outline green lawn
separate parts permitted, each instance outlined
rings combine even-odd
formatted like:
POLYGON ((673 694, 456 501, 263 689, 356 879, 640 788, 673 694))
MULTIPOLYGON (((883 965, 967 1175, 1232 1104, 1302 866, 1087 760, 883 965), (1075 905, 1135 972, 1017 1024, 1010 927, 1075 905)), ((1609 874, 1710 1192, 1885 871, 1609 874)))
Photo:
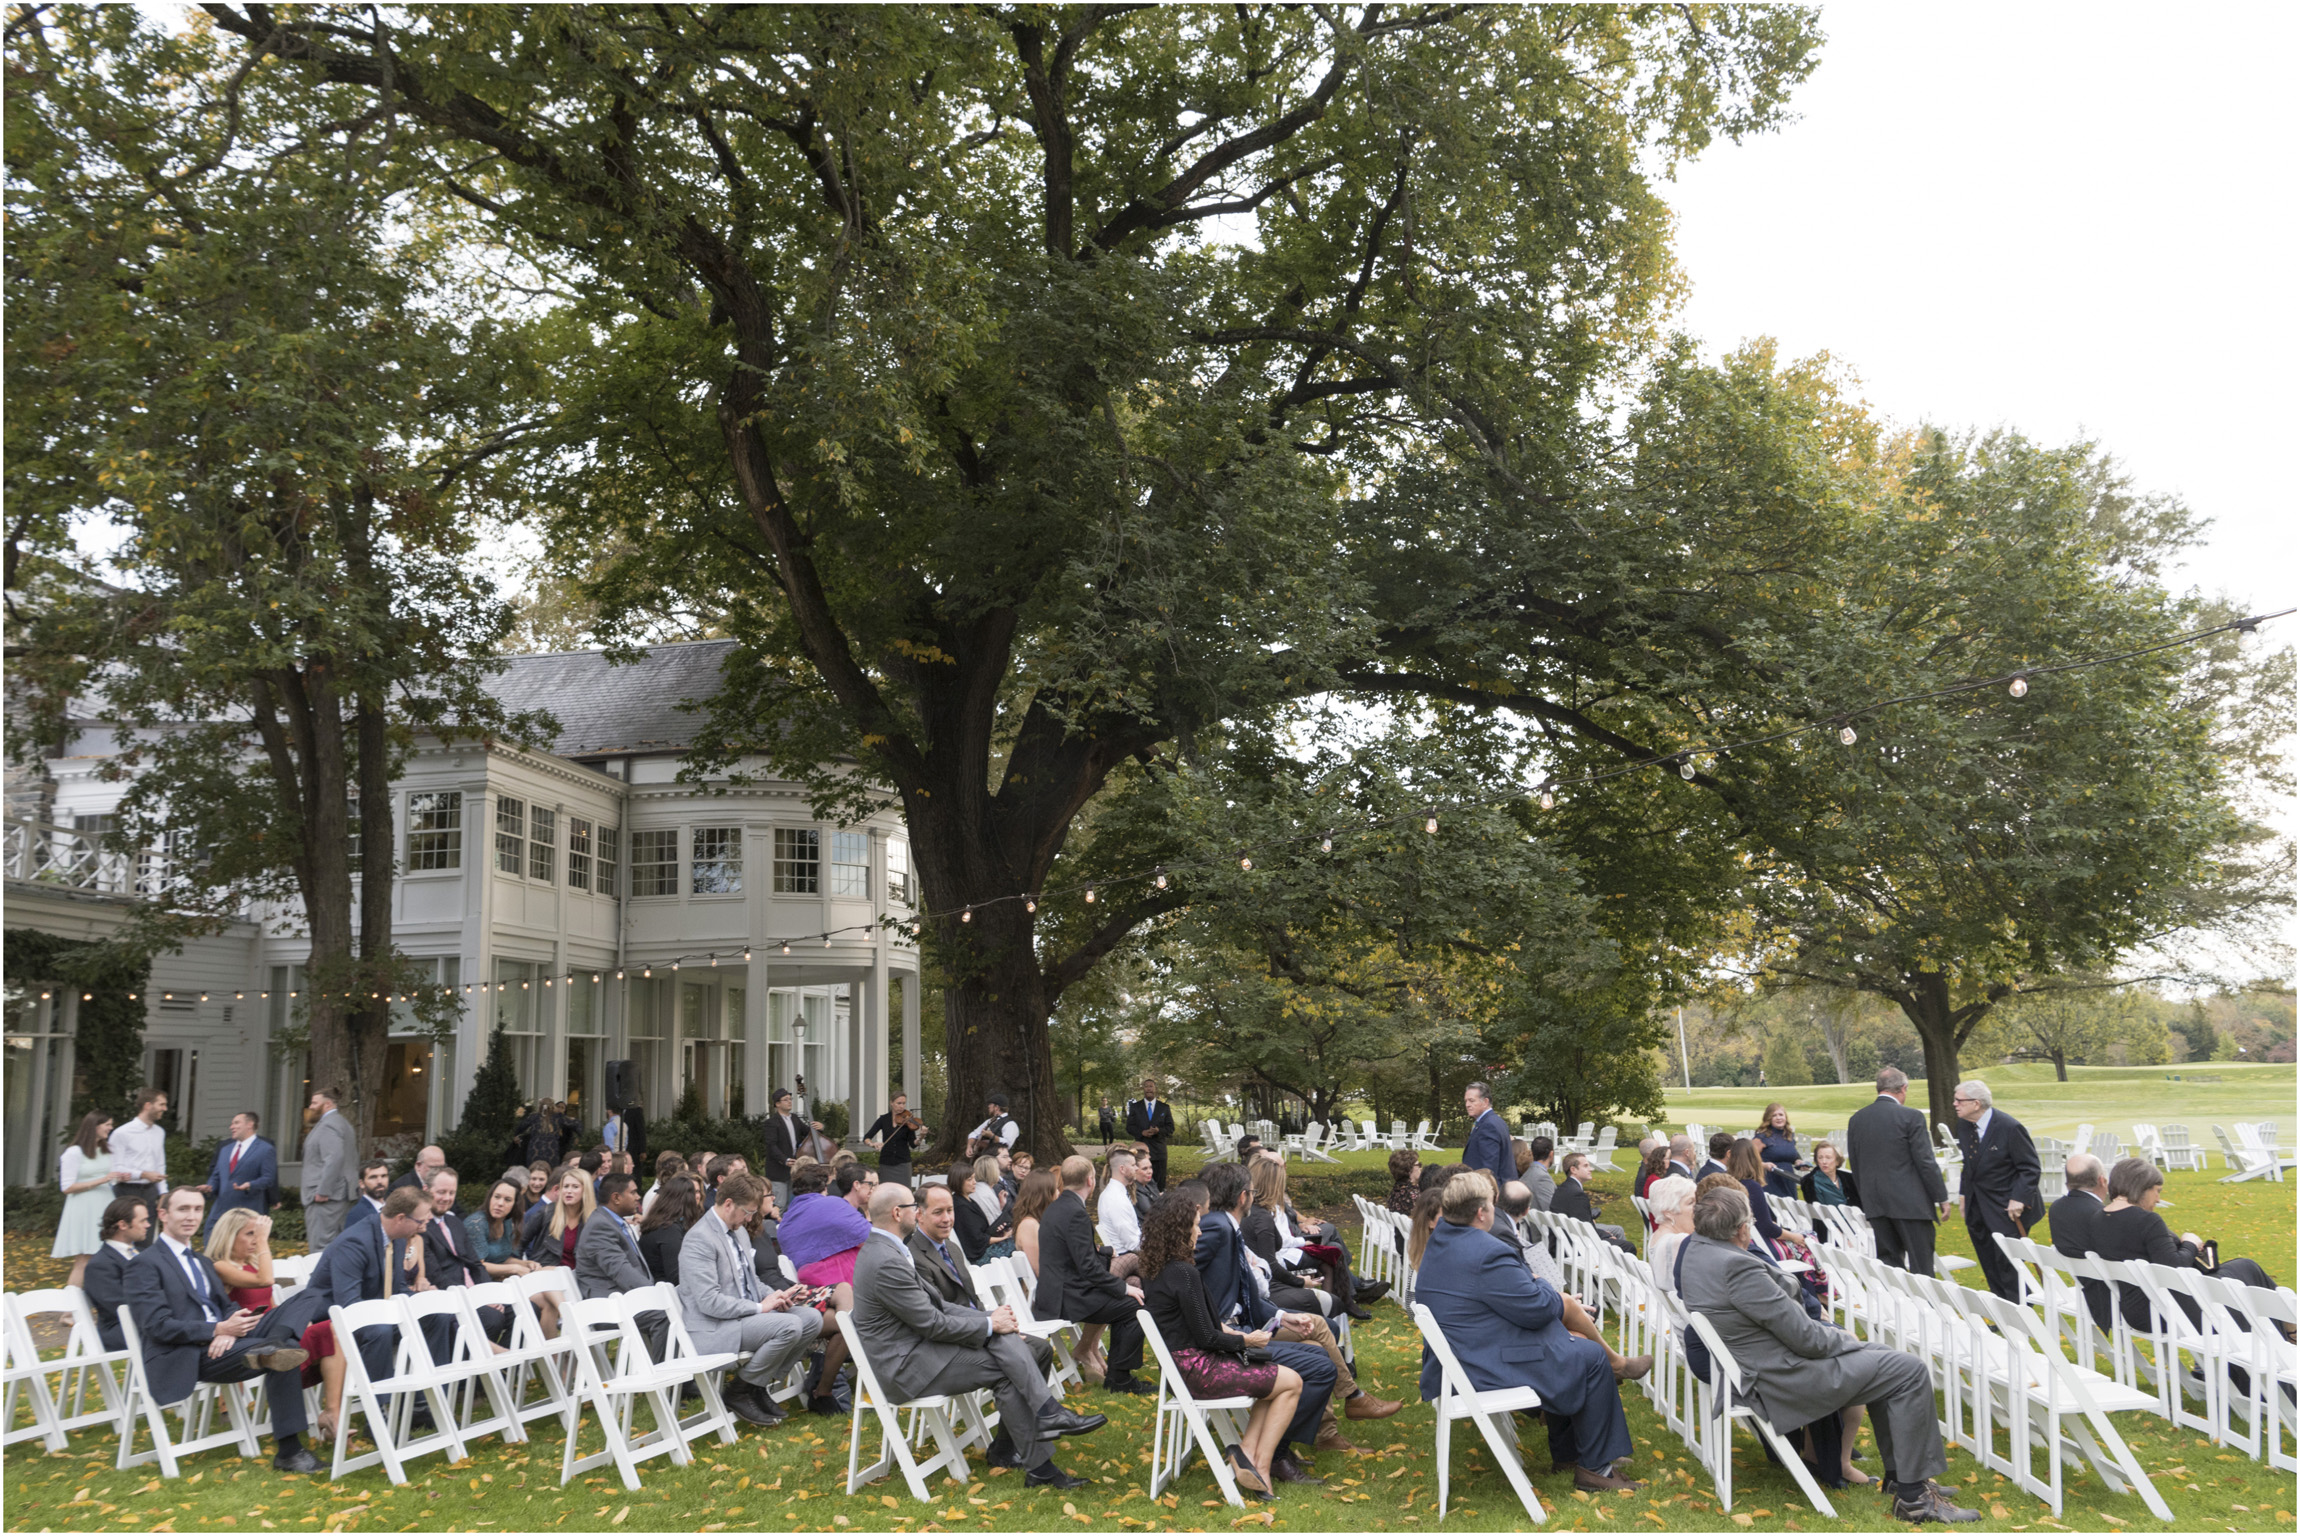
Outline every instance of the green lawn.
MULTIPOLYGON (((1065 1444, 1063 1464, 1097 1482, 1070 1495, 1025 1492, 1015 1474, 977 1472, 969 1488, 946 1484, 931 1508, 916 1505, 898 1485, 844 1496, 845 1423, 805 1418, 705 1451, 692 1469, 645 1463, 643 1491, 628 1494, 611 1475, 559 1487, 557 1426, 541 1425, 527 1448, 483 1441, 467 1465, 419 1462, 409 1485, 395 1490, 377 1469, 344 1480, 278 1477, 265 1466, 211 1453, 191 1460, 185 1479, 164 1485, 147 1469, 115 1474, 109 1436, 85 1432, 59 1457, 19 1444, 4 1457, 8 1530, 823 1530, 1229 1530, 1248 1522, 1214 1499, 1210 1477, 1195 1469, 1157 1506, 1145 1496, 1152 1414, 1147 1398, 1115 1399, 1096 1393, 1088 1401, 1113 1419, 1098 1435, 1065 1444)), ((1821 1520, 1801 1502, 1792 1483, 1745 1440, 1737 1460, 1735 1511, 1723 1512, 1683 1451, 1634 1392, 1626 1397, 1644 1492, 1588 1501, 1574 1497, 1568 1477, 1551 1475, 1539 1433, 1527 1437, 1531 1468, 1554 1527, 1578 1530, 1877 1530, 1894 1528, 1881 1496, 1850 1489, 1839 1498, 1840 1521, 1821 1520)), ((1420 1405, 1351 1433, 1374 1457, 1320 1456, 1328 1487, 1286 1490, 1268 1523, 1291 1530, 1435 1530, 1431 1416, 1420 1405)), ((2293 1480, 2145 1415, 2121 1415, 2118 1424, 2186 1529, 2291 1530, 2296 1506, 2293 1480)), ((2253 1253, 2290 1279, 2296 1183, 2221 1186, 2205 1175, 2174 1176, 2177 1224, 2221 1236, 2224 1251, 2253 1253)), ((2071 1471, 2069 1506, 2061 1519, 1951 1452, 1962 1501, 1988 1511, 1982 1530, 2154 1528, 2137 1498, 2110 1494, 2086 1473, 2071 1471)), ((1445 1529, 1522 1530, 1525 1519, 1473 1435, 1456 1434, 1455 1499, 1445 1529)), ((1379 1391, 1411 1397, 1419 1346, 1396 1307, 1385 1301, 1359 1336, 1360 1362, 1379 1391)), ((61 1283, 46 1233, 9 1232, 4 1247, 9 1288, 61 1283)), ((1943 1228, 1943 1251, 1968 1251, 1960 1224, 1943 1228)), ((1599 1181, 1624 1211, 1625 1175, 1599 1181)))

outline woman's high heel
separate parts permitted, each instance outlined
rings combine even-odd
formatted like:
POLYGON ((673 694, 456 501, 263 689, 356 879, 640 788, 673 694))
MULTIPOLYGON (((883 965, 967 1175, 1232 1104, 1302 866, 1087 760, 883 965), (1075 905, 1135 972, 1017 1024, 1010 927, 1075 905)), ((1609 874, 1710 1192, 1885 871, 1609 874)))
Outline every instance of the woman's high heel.
POLYGON ((1252 1499, 1275 1500, 1276 1495, 1252 1460, 1240 1445, 1234 1443, 1225 1448, 1234 1470, 1234 1478, 1243 1494, 1252 1499))

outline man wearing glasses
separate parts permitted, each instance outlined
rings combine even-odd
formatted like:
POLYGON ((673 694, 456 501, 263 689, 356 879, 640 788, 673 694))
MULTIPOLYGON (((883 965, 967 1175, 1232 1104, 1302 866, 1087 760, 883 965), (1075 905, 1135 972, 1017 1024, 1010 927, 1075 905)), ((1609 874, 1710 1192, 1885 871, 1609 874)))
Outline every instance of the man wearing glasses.
POLYGON ((1086 1482, 1063 1471, 1052 1460, 1052 1443, 1060 1437, 1091 1432, 1106 1423, 1105 1416, 1070 1413, 1052 1396, 1009 1306, 988 1313, 948 1302, 924 1282, 910 1240, 918 1221, 918 1203, 908 1188, 884 1183, 873 1192, 868 1210, 872 1231, 855 1263, 852 1320, 863 1353, 881 1386, 897 1401, 989 1388, 997 1401, 1002 1424, 987 1453, 992 1466, 1025 1468, 1027 1486, 1070 1489, 1086 1482))
POLYGON ((2016 1304, 2022 1299, 2017 1268, 1994 1240, 1994 1233, 2023 1238, 2044 1208, 2039 1184, 2041 1163, 2028 1131, 2008 1113, 1994 1110, 1991 1091, 1985 1082, 1975 1080, 1958 1084, 1952 1103, 1960 1122, 1953 1130, 1962 1153, 1959 1201, 1978 1262, 1994 1294, 2016 1304))

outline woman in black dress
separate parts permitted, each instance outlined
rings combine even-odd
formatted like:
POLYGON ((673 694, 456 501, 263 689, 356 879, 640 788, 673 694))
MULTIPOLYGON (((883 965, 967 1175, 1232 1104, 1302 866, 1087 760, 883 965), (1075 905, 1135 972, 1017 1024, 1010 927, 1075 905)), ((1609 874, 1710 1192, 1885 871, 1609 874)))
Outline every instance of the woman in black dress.
POLYGON ((1239 1335, 1217 1325, 1194 1257, 1202 1206, 1192 1194, 1176 1189, 1158 1197, 1144 1226, 1140 1252, 1145 1304, 1193 1397, 1249 1396, 1255 1399, 1241 1443, 1227 1448, 1239 1489, 1257 1499, 1273 1499, 1272 1461, 1299 1408, 1304 1384, 1299 1373, 1272 1360, 1250 1360, 1247 1351, 1264 1349, 1272 1339, 1267 1329, 1239 1335))
MULTIPOLYGON (((2095 1222, 2093 1252, 2105 1260, 2144 1260, 2175 1269, 2198 1269, 2204 1242, 2193 1233, 2183 1233, 2177 1241, 2155 1208, 2161 1198, 2164 1174, 2145 1158, 2133 1157, 2116 1162, 2108 1177, 2109 1202, 2095 1222)), ((2122 1314, 2133 1329, 2145 1333, 2154 1330, 2154 1315, 2146 1292, 2137 1285, 2118 1282, 2122 1314)), ((2213 1274, 2243 1285, 2273 1289, 2276 1283, 2257 1262, 2248 1258, 2222 1258, 2213 1274)), ((2194 1298, 2179 1292, 2174 1299, 2194 1324, 2202 1315, 2194 1298)))
POLYGON ((976 1184, 974 1165, 964 1162, 952 1164, 946 1179, 953 1196, 956 1235, 970 1263, 982 1263, 993 1245, 999 1245, 1003 1253, 1012 1253, 1011 1233, 1012 1213, 1010 1206, 1003 1209, 995 1222, 989 1219, 972 1197, 976 1184))
POLYGON ((697 1183, 690 1175, 676 1174, 662 1181, 659 1195, 641 1222, 639 1244, 641 1256, 655 1280, 677 1285, 679 1281, 679 1258, 686 1231, 702 1213, 697 1183))

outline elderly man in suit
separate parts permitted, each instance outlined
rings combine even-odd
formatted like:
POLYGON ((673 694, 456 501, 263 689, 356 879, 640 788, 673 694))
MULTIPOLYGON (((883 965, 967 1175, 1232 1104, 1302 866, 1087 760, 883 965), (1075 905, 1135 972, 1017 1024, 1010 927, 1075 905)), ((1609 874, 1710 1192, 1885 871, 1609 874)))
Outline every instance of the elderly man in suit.
POLYGON ((317 1313, 317 1306, 302 1299, 264 1314, 231 1307, 221 1279, 208 1259, 191 1247, 204 1221, 205 1200, 196 1188, 178 1188, 161 1200, 161 1235, 127 1268, 126 1304, 142 1336, 145 1374, 157 1402, 167 1406, 190 1396, 199 1382, 236 1383, 262 1376, 275 1439, 274 1467, 280 1471, 316 1473, 321 1464, 300 1442, 306 1419, 300 1372, 309 1357, 299 1345, 300 1334, 317 1313))
POLYGON ((207 1220, 210 1227, 223 1212, 233 1209, 250 1209, 265 1215, 278 1201, 278 1168, 276 1151, 272 1143, 258 1134, 259 1119, 255 1111, 244 1110, 231 1117, 229 1138, 219 1147, 206 1182, 199 1187, 212 1202, 207 1220))
POLYGON ((1707 1319, 1743 1375, 1744 1400, 1785 1436, 1858 1402, 1868 1409, 1895 1518, 1916 1523, 1973 1521, 1980 1515, 1951 1504, 1934 1480, 1947 1471, 1929 1369, 1923 1359, 1811 1320, 1798 1300, 1796 1279, 1748 1251, 1753 1229, 1747 1195, 1739 1188, 1718 1187, 1699 1194, 1694 1203, 1694 1233, 1684 1239, 1678 1271, 1681 1302, 1707 1319))
POLYGON ((748 1356, 727 1384, 728 1405, 745 1421, 764 1427, 780 1423, 787 1415, 774 1404, 770 1391, 835 1325, 831 1314, 795 1305, 805 1286, 769 1290, 760 1283, 748 1227, 770 1195, 767 1180, 743 1171, 721 1180, 716 1204, 688 1229, 681 1245, 678 1289, 689 1332, 699 1350, 709 1353, 730 1352, 748 1356))
MULTIPOLYGON (((1473 1386, 1481 1391, 1530 1386, 1540 1394, 1547 1419, 1554 1471, 1572 1467, 1575 1489, 1585 1492, 1626 1491, 1641 1486, 1613 1470, 1633 1449, 1616 1379, 1605 1346, 1570 1334, 1564 1326, 1562 1300, 1553 1288, 1530 1273, 1521 1253, 1492 1232, 1498 1190, 1478 1171, 1448 1181, 1417 1278, 1413 1299, 1428 1308, 1455 1349, 1473 1386)), ((1420 1380, 1423 1399, 1434 1400, 1442 1393, 1442 1366, 1426 1351, 1420 1380)))
POLYGON ((1928 1277, 1934 1273, 1935 1223, 1946 1212, 1949 1194, 1934 1155, 1925 1114, 1906 1105, 1908 1078, 1898 1068, 1885 1067, 1876 1076, 1877 1098, 1850 1117, 1845 1136, 1846 1161, 1858 1174, 1861 1206, 1874 1232, 1880 1260, 1928 1277))
POLYGON ((357 1148, 354 1130, 338 1108, 341 1090, 332 1088, 315 1091, 308 1106, 320 1116, 304 1138, 300 1193, 304 1214, 307 1244, 312 1252, 320 1252, 341 1231, 357 1190, 356 1179, 357 1148))
POLYGON ((1489 1084, 1475 1080, 1466 1086, 1463 1093, 1465 1112, 1471 1124, 1462 1158, 1463 1165, 1484 1170, 1492 1176, 1496 1188, 1517 1178, 1509 1128, 1503 1117, 1492 1105, 1489 1084))
POLYGON ((1001 1426, 987 1453, 992 1467, 1026 1468, 1025 1486, 1070 1489, 1089 1481, 1064 1472, 1052 1460, 1053 1440, 1102 1428, 1105 1416, 1072 1414, 1048 1391, 1040 1365, 1020 1335, 1018 1321, 1009 1306, 988 1313, 947 1302, 921 1278, 921 1263, 909 1241, 917 1225, 917 1198, 902 1185, 888 1184, 873 1190, 869 1213, 872 1229, 855 1264, 853 1324, 863 1353, 881 1387, 897 1400, 990 1388, 1000 1411, 1001 1426))
MULTIPOLYGON (((630 1224, 639 1212, 641 1201, 633 1176, 616 1172, 600 1179, 601 1203, 586 1222, 577 1240, 575 1274, 579 1294, 586 1300, 642 1289, 654 1283, 630 1224)), ((668 1318, 661 1310, 638 1313, 637 1322, 652 1359, 662 1360, 668 1337, 668 1318)))
POLYGON ((1695 1170, 1699 1164, 1699 1156, 1692 1138, 1686 1133, 1680 1132, 1672 1135, 1668 1142, 1670 1173, 1679 1174, 1696 1183, 1695 1170))
POLYGON ((1092 1217, 1085 1203, 1093 1191, 1094 1171, 1091 1160, 1074 1154, 1060 1165, 1061 1191, 1041 1217, 1038 1288, 1032 1310, 1076 1323, 1104 1323, 1110 1332, 1104 1390, 1119 1393, 1154 1393, 1155 1387, 1133 1377, 1142 1366, 1144 1338, 1137 1316, 1143 1304, 1140 1288, 1113 1275, 1096 1248, 1092 1217))
POLYGON ((1992 1293, 2017 1304, 2022 1295, 2017 1268, 1994 1240, 1992 1234, 2023 1238, 2044 1208, 2039 1186, 2040 1161, 2028 1131, 2008 1113, 1994 1110, 1992 1092, 1984 1081, 1974 1080, 1958 1084, 1952 1105, 1960 1121, 1954 1132, 1963 1155, 1959 1199, 1969 1236, 1992 1293))
MULTIPOLYGON (((2050 1206, 2047 1221, 2049 1237, 2056 1252, 2069 1257, 2083 1259, 2096 1250, 2095 1232, 2106 1201, 2106 1172, 2097 1156, 2082 1151, 2071 1154, 2063 1167, 2068 1192, 2050 1206)), ((2104 1331, 2113 1328, 2110 1292, 2105 1282, 2085 1278, 2080 1284, 2094 1320, 2104 1331)))
POLYGON ((100 1247, 89 1259, 82 1283, 105 1350, 122 1350, 125 1341, 116 1311, 126 1300, 127 1271, 151 1239, 151 1202, 143 1196, 119 1196, 108 1204, 100 1219, 100 1247))

